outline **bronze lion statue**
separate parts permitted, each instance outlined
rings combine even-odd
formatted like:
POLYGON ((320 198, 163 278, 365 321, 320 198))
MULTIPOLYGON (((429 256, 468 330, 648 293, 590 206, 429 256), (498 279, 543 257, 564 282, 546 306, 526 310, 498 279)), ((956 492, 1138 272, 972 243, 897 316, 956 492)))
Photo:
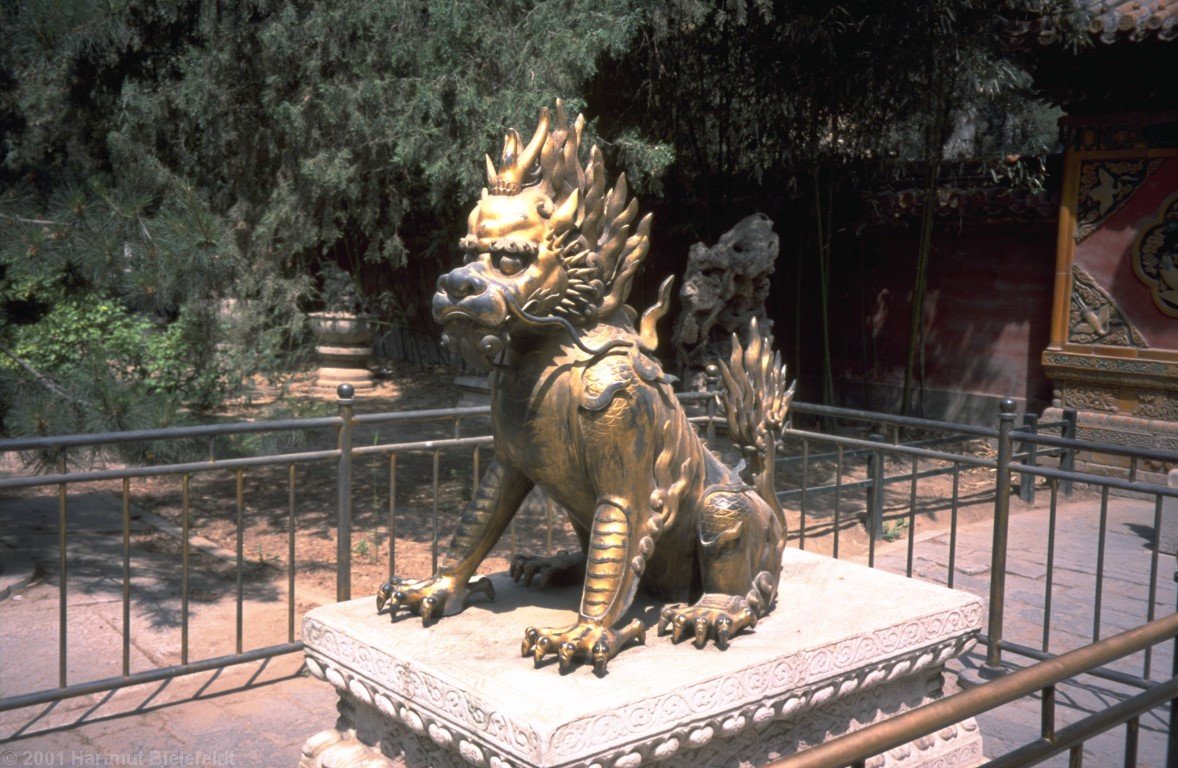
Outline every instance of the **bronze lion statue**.
POLYGON ((624 174, 608 189, 601 152, 593 145, 583 166, 579 156, 584 117, 570 124, 559 100, 554 115, 543 109, 534 135, 526 147, 517 131, 508 132, 498 168, 487 158, 488 185, 468 219, 468 233, 459 243, 465 263, 440 277, 431 307, 448 343, 471 363, 491 371, 494 457, 462 518, 437 572, 426 580, 390 579, 377 592, 377 611, 406 609, 428 620, 460 611, 472 591, 494 596, 488 579, 475 578, 476 570, 506 529, 528 491, 536 484, 567 509, 582 552, 576 557, 516 558, 510 572, 516 580, 560 570, 583 573, 584 583, 577 621, 568 627, 526 628, 521 651, 537 661, 555 653, 562 673, 587 660, 603 675, 609 660, 631 641, 645 642, 646 628, 638 618, 618 627, 639 588, 671 604, 661 611, 658 632, 704 647, 710 637, 719 648, 770 611, 776 596, 787 525, 773 489, 774 450, 793 393, 779 359, 755 325, 747 348, 734 341, 731 358, 719 366, 726 386, 721 398, 731 438, 742 449, 748 482, 709 450, 691 425, 656 357, 656 321, 667 312, 672 279, 662 283, 659 302, 641 317, 626 302, 633 277, 649 247, 650 215, 635 223, 638 202, 629 198, 624 174))

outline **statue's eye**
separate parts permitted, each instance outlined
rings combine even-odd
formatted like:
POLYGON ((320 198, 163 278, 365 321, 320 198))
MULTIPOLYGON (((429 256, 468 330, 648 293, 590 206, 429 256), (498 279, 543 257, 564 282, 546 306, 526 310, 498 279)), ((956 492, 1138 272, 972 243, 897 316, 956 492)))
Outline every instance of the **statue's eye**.
POLYGON ((511 254, 495 254, 495 266, 501 273, 507 276, 511 276, 520 272, 525 265, 519 256, 511 254))

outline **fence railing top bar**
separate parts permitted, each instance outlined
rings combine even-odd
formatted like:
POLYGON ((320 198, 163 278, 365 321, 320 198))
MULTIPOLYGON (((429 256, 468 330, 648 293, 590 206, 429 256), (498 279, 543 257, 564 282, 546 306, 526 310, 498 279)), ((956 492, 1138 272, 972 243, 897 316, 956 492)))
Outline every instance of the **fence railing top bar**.
POLYGON ((342 453, 339 449, 271 455, 220 460, 84 471, 75 472, 0 478, 0 490, 6 490, 51 485, 92 482, 227 470, 272 465, 300 464, 339 458, 342 453))
POLYGON ((381 443, 370 445, 354 447, 351 452, 355 456, 378 455, 403 452, 437 450, 453 448, 494 445, 494 437, 490 435, 483 435, 460 438, 447 438, 399 443, 381 443))
POLYGON ((905 455, 990 468, 997 467, 997 461, 990 459, 908 446, 904 444, 880 443, 861 439, 795 429, 786 429, 783 434, 787 436, 801 438, 816 442, 825 442, 886 453, 905 455))
POLYGON ((114 432, 4 439, 0 439, 0 453, 7 452, 150 441, 213 437, 223 435, 338 427, 342 424, 342 419, 337 416, 301 419, 287 419, 187 426, 114 432))
POLYGON ((358 414, 353 417, 353 423, 361 424, 409 422, 436 419, 472 417, 489 415, 491 411, 490 405, 410 411, 393 411, 376 413, 358 414))
MULTIPOLYGON (((913 441, 900 444, 915 448, 926 448, 930 446, 951 444, 970 439, 959 435, 952 435, 913 441)), ((843 452, 844 461, 869 455, 872 451, 868 449, 858 449, 843 452)), ((774 458, 778 464, 788 464, 802 461, 804 457, 797 455, 783 455, 779 454, 774 458)), ((811 454, 807 459, 812 462, 833 460, 837 458, 837 452, 828 452, 820 454, 811 454)), ((872 445, 893 445, 890 443, 873 444, 872 445)))
POLYGON ((1039 433, 1020 433, 1018 437, 1020 441, 1053 447, 1070 448, 1091 452, 1110 454, 1171 463, 1178 463, 1178 452, 1123 445, 1119 444, 1075 439, 1067 439, 1055 435, 1039 433))
POLYGON ((1109 476, 1062 470, 1047 466, 1029 465, 1013 462, 1008 466, 1012 472, 1029 474, 1031 475, 1093 485, 1106 486, 1112 488, 1154 496, 1178 497, 1178 488, 1171 488, 1171 486, 1139 481, 1131 481, 1109 476))
POLYGON ((840 408, 809 403, 794 402, 790 407, 793 412, 898 426, 950 432, 978 437, 993 438, 998 437, 998 429, 964 424, 881 413, 857 409, 840 408))
POLYGON ((771 768, 825 768, 852 764, 882 753, 927 734, 982 713, 1080 674, 1090 669, 1102 666, 1178 635, 1178 612, 1041 663, 1016 671, 977 687, 955 694, 770 764, 771 768))

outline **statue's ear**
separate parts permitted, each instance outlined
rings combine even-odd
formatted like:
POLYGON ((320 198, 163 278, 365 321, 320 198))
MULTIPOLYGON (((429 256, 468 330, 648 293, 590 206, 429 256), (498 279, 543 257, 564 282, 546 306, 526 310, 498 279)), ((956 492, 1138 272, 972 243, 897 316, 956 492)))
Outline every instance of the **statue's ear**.
POLYGON ((575 219, 579 205, 579 190, 573 190, 563 203, 558 207, 553 215, 552 222, 552 228, 557 235, 561 234, 572 229, 576 224, 575 219))

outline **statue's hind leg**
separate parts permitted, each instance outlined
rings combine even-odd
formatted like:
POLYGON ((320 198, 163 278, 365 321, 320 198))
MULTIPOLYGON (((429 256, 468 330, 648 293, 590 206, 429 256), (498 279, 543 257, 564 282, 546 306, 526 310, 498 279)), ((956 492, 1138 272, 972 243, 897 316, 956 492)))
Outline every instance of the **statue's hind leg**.
POLYGON ((694 605, 678 604, 668 606, 662 610, 659 625, 659 635, 672 634, 673 643, 692 636, 695 646, 703 648, 710 636, 721 649, 726 647, 730 637, 755 624, 768 612, 776 595, 784 536, 780 524, 767 504, 753 492, 743 489, 719 488, 706 491, 699 527, 698 548, 704 594, 694 605))

